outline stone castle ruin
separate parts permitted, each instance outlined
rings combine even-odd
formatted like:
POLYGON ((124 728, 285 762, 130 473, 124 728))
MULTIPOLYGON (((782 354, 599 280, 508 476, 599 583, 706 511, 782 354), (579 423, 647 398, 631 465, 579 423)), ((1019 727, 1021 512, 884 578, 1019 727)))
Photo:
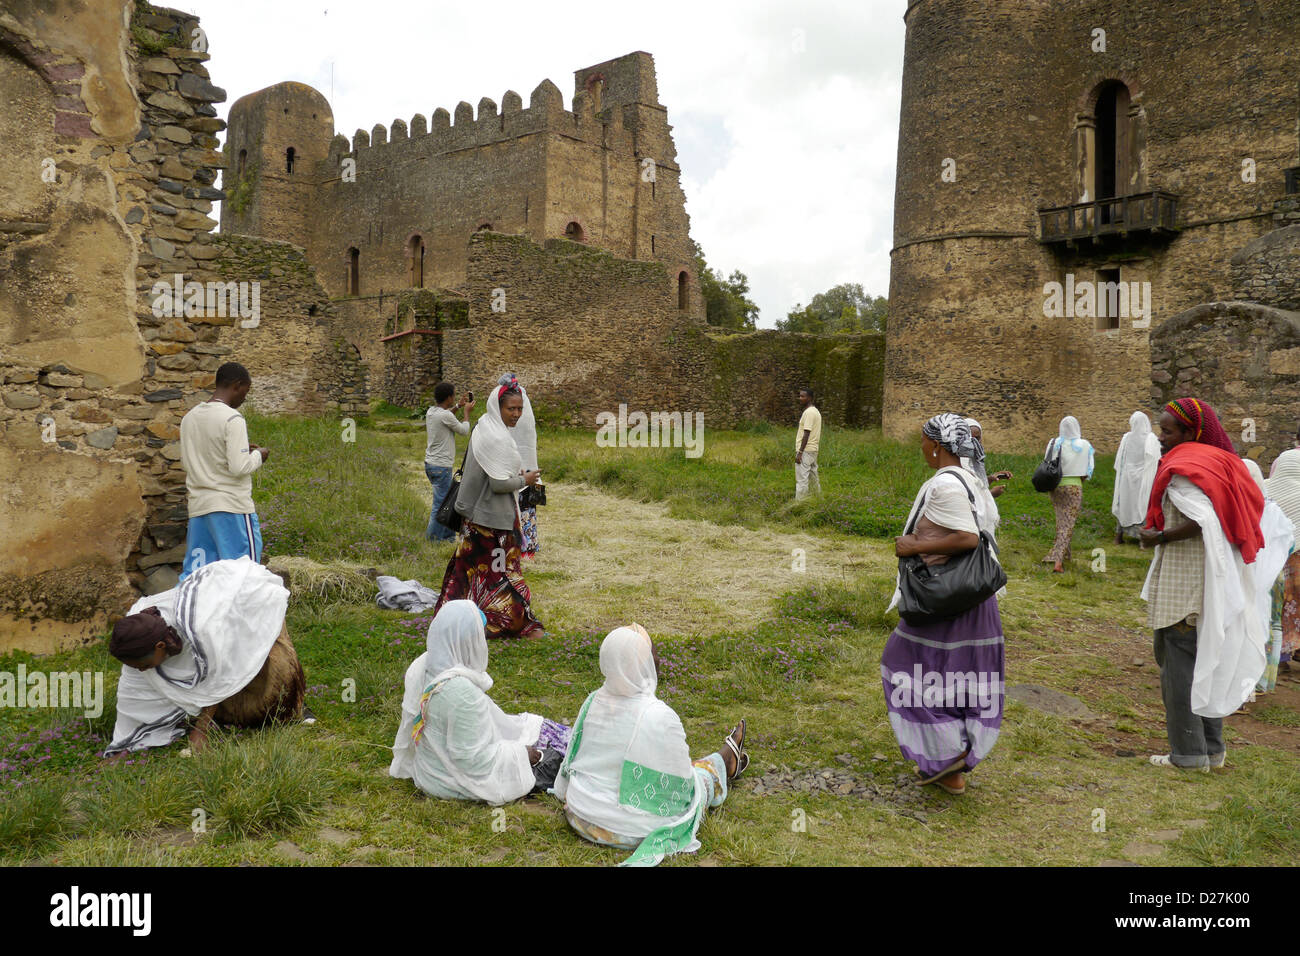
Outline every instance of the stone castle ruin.
POLYGON ((908 0, 885 385, 885 434, 909 439, 929 413, 951 406, 981 419, 991 449, 1040 450, 1065 414, 1075 414, 1094 443, 1113 450, 1131 413, 1180 394, 1200 394, 1221 408, 1230 433, 1246 418, 1256 423, 1254 447, 1274 455, 1289 445, 1300 414, 1296 284, 1300 263, 1296 209, 1300 140, 1300 6, 1292 0, 1119 2, 1106 0, 908 0), (1056 282, 1068 307, 1058 312, 1043 289, 1056 282), (1204 305, 1228 296, 1254 305, 1204 305))
POLYGON ((572 110, 549 80, 533 91, 527 109, 517 94, 444 111, 345 139, 335 136, 329 104, 306 85, 282 83, 235 102, 225 144, 215 106, 227 96, 211 79, 197 18, 138 0, 10 0, 0 11, 0 402, 0 531, 0 650, 43 652, 93 638, 140 593, 173 587, 183 554, 187 514, 177 430, 185 411, 207 398, 217 366, 234 358, 255 376, 254 405, 262 412, 364 414, 375 397, 418 407, 442 377, 482 391, 507 367, 517 372, 553 419, 595 426, 596 416, 625 403, 634 409, 704 413, 709 429, 759 419, 794 421, 796 388, 808 383, 823 393, 826 420, 860 427, 880 422, 883 337, 716 333, 706 325, 687 247, 688 226, 671 137, 649 54, 635 53, 578 72, 572 110), (209 214, 223 197, 222 232, 209 214))

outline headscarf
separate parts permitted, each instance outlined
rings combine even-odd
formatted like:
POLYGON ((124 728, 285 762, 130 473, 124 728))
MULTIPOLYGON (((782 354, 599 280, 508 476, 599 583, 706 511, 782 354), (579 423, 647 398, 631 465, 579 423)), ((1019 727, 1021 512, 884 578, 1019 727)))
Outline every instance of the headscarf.
POLYGON ((1060 448, 1062 475, 1091 478, 1094 470, 1095 458, 1093 446, 1081 437, 1081 428, 1077 419, 1071 415, 1066 415, 1060 422, 1058 428, 1058 437, 1049 441, 1044 453, 1045 459, 1053 455, 1055 446, 1060 448))
POLYGON ((1193 431, 1195 441, 1214 446, 1236 455, 1236 448, 1224 430, 1213 408, 1201 400, 1189 397, 1177 399, 1168 403, 1163 410, 1169 412, 1174 418, 1193 431))
POLYGON ((922 426, 922 434, 933 440, 957 457, 973 458, 975 454, 970 428, 964 418, 952 413, 945 412, 930 419, 922 426))
POLYGON ((971 434, 971 445, 974 453, 963 458, 962 465, 976 475, 987 486, 988 480, 985 462, 985 451, 982 444, 982 440, 974 435, 975 429, 980 429, 982 434, 982 427, 977 420, 968 417, 964 420, 971 434))
POLYGON ((654 696, 657 686, 657 673, 654 663, 650 639, 639 625, 618 627, 608 635, 601 646, 599 654, 600 669, 605 678, 602 690, 607 694, 617 697, 654 696))
POLYGON ((1297 546, 1300 547, 1300 449, 1290 449, 1280 454, 1274 464, 1271 477, 1265 482, 1266 494, 1275 501, 1297 528, 1297 546))
POLYGON ((491 688, 493 680, 486 672, 489 654, 485 633, 485 616, 476 604, 469 600, 453 600, 446 603, 431 623, 427 633, 425 673, 430 683, 437 683, 455 676, 464 676, 485 692, 491 688))
POLYGON ((471 434, 469 448, 478 464, 489 477, 499 480, 505 480, 519 476, 523 465, 520 452, 512 435, 512 430, 504 423, 499 406, 508 387, 503 385, 493 389, 487 398, 485 413, 477 422, 471 434))
POLYGON ((1267 491, 1264 478, 1261 470, 1257 462, 1252 459, 1244 456, 1242 460, 1255 483, 1261 492, 1267 497, 1267 491))
POLYGON ((522 397, 523 405, 522 415, 513 429, 513 436, 522 460, 522 465, 525 470, 537 470, 538 466, 536 423, 529 396, 514 374, 507 372, 500 377, 498 384, 502 386, 512 386, 518 389, 522 397))
POLYGON ((493 680, 486 672, 488 649, 485 636, 485 615, 472 600, 453 600, 446 603, 431 622, 427 632, 426 651, 422 656, 423 668, 417 667, 422 659, 417 659, 408 670, 403 706, 404 714, 403 727, 399 729, 399 740, 404 729, 409 734, 411 744, 418 742, 422 734, 429 699, 446 681, 458 676, 466 678, 485 694, 493 686, 493 680), (423 674, 420 683, 413 683, 411 679, 416 674, 423 674))

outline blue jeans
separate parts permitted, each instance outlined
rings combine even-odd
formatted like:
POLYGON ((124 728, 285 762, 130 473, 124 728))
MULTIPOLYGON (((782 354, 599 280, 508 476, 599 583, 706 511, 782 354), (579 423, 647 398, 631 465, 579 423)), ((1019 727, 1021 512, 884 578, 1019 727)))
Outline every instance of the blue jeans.
POLYGON ((434 492, 432 509, 425 536, 430 540, 452 540, 455 536, 455 532, 436 521, 436 515, 452 484, 453 468, 449 466, 433 466, 425 462, 425 472, 433 487, 434 492))

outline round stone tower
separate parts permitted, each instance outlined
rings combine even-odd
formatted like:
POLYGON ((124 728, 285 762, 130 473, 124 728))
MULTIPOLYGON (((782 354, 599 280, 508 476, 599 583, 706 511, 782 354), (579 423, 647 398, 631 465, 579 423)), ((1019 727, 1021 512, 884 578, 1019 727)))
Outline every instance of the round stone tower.
POLYGON ((314 190, 324 171, 316 167, 326 161, 334 131, 330 103, 316 89, 298 82, 283 82, 240 98, 230 108, 226 150, 228 166, 222 180, 227 199, 222 203, 221 231, 251 235, 305 244, 309 229, 309 217, 314 207, 314 190))
POLYGON ((1080 418, 1085 436, 1111 452, 1132 411, 1151 406, 1149 328, 1230 288, 1230 255, 1268 229, 1272 202, 1284 192, 1285 170, 1298 164, 1295 31, 1300 30, 1300 6, 1289 0, 1269 0, 1226 6, 1212 0, 1133 4, 1103 0, 909 0, 899 136, 883 420, 887 436, 915 437, 924 419, 945 409, 979 417, 989 447, 1008 450, 1041 449, 1066 413, 1080 418))

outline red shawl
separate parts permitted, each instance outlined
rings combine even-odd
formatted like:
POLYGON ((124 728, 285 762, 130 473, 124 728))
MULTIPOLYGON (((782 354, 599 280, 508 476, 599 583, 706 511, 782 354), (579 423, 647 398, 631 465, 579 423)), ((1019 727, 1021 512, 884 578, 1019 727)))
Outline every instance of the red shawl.
POLYGON ((1239 548, 1244 562, 1252 563, 1264 543, 1260 525, 1264 504, 1263 495, 1240 459, 1236 455, 1211 445, 1195 441, 1184 441, 1165 453, 1160 461, 1152 489, 1146 521, 1147 526, 1159 530, 1164 529, 1163 496, 1173 475, 1183 475, 1209 497, 1228 542, 1239 548))

